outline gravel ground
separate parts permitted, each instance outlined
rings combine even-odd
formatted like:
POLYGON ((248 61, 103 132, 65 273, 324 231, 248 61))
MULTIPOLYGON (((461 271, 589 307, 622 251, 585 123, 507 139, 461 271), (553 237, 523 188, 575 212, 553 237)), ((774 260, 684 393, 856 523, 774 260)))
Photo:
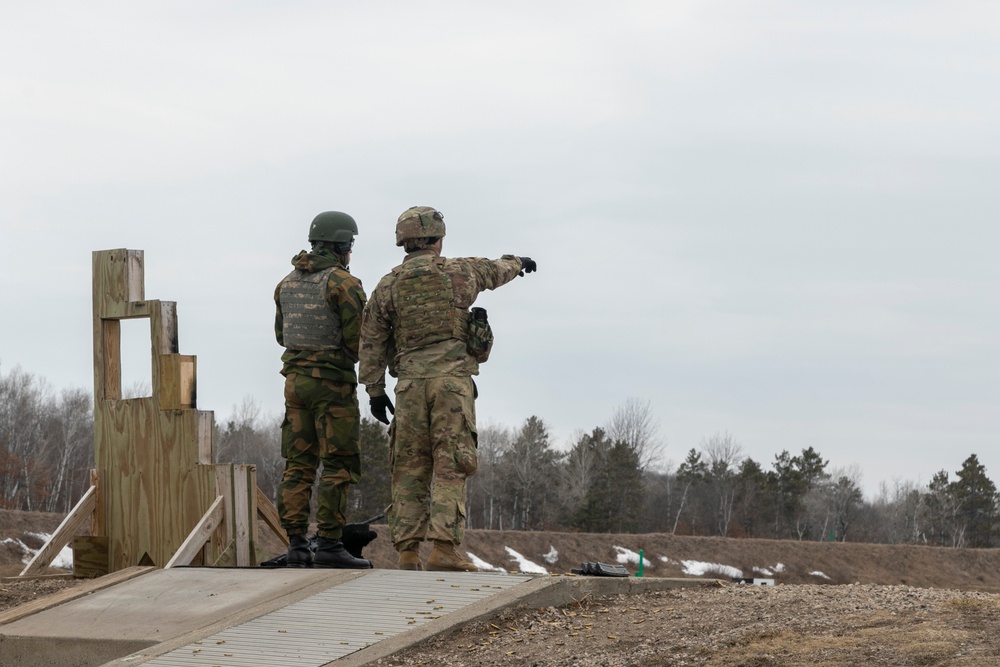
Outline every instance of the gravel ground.
POLYGON ((16 607, 33 601, 37 599, 44 598, 76 585, 78 582, 71 579, 54 578, 52 579, 29 579, 0 582, 0 611, 16 607))
POLYGON ((1000 665, 1000 594, 878 585, 785 585, 772 587, 720 584, 670 591, 588 600, 572 609, 509 610, 489 622, 473 623, 446 637, 435 638, 415 648, 380 661, 379 665, 512 666, 596 666, 711 665, 753 667, 860 665, 871 667, 894 665, 1000 665))

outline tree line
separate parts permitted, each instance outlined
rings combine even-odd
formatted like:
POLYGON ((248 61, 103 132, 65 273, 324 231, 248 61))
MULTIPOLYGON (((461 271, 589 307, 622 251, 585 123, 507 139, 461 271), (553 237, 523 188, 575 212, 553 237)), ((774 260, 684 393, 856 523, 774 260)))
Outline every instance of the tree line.
MULTIPOLYGON (((485 529, 641 533, 932 545, 952 547, 992 547, 998 545, 1000 496, 975 453, 968 455, 954 475, 942 469, 925 486, 906 481, 883 483, 875 497, 866 500, 859 485, 860 471, 834 469, 813 447, 777 453, 767 467, 744 454, 732 434, 716 433, 689 450, 679 465, 663 465, 662 446, 649 402, 631 398, 615 409, 608 423, 575 435, 567 448, 555 448, 544 420, 534 415, 515 428, 493 423, 481 425, 478 435, 479 471, 469 482, 466 509, 467 527, 485 529)), ((0 508, 67 513, 88 487, 93 460, 93 400, 90 392, 79 388, 54 392, 44 380, 16 368, 0 375, 0 508)), ((274 499, 283 466, 280 450, 280 416, 263 415, 257 402, 246 397, 225 422, 215 426, 216 461, 255 464, 260 490, 274 499)), ((349 516, 354 521, 379 515, 390 502, 389 436, 383 424, 366 417, 361 419, 362 480, 349 494, 349 516)))

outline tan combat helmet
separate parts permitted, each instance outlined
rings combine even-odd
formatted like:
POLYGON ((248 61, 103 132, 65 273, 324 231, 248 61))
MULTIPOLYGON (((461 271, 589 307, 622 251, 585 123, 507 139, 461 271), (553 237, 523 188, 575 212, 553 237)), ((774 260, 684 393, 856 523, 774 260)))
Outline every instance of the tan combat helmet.
POLYGON ((396 246, 403 246, 406 240, 425 238, 441 238, 445 236, 446 229, 442 214, 435 209, 427 206, 416 206, 408 209, 399 217, 396 227, 396 246))

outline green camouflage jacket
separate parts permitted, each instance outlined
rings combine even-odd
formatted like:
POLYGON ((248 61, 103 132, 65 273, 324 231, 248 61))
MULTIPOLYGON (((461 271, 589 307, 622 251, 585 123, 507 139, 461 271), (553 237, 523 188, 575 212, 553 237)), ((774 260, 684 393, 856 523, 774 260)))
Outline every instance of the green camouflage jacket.
MULTIPOLYGON (((281 375, 287 375, 294 372, 303 373, 312 377, 357 384, 356 364, 358 359, 361 317, 367 301, 361 282, 344 267, 335 253, 325 249, 321 249, 313 253, 302 251, 293 257, 291 262, 294 268, 312 273, 335 267, 327 282, 325 297, 332 310, 339 313, 343 339, 343 348, 338 350, 311 351, 286 349, 281 358, 283 364, 281 375)), ((283 318, 280 297, 281 285, 289 278, 285 278, 275 287, 274 298, 276 305, 275 334, 278 344, 283 346, 283 318)))
MULTIPOLYGON (((442 341, 402 354, 395 354, 393 327, 396 318, 391 292, 398 267, 381 279, 364 310, 361 332, 360 367, 359 379, 370 396, 385 395, 385 372, 387 368, 394 377, 406 379, 448 376, 466 376, 478 374, 479 364, 467 353, 465 341, 454 338, 442 341)), ((512 255, 505 255, 500 259, 494 260, 483 258, 446 258, 443 270, 450 276, 454 292, 454 307, 467 310, 482 291, 494 289, 513 280, 522 268, 520 259, 512 255)), ((422 250, 407 254, 403 263, 432 261, 439 256, 433 250, 422 250)))

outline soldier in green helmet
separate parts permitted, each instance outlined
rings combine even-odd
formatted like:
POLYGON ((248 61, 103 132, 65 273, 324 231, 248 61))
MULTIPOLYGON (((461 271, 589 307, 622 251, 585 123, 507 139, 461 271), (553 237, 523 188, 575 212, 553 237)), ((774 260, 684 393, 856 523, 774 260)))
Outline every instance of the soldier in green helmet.
POLYGON ((291 259, 294 268, 277 286, 274 296, 276 307, 275 333, 278 344, 284 347, 281 372, 284 377, 285 416, 281 428, 281 446, 285 467, 278 491, 277 505, 281 523, 289 538, 287 567, 371 568, 370 561, 352 556, 341 543, 345 519, 347 489, 360 480, 360 427, 356 368, 359 348, 360 320, 367 298, 360 281, 347 270, 358 229, 355 220, 346 213, 331 211, 318 214, 309 228, 310 251, 301 251, 291 259), (314 553, 308 537, 311 490, 319 474, 317 506, 317 538, 314 553))
POLYGON ((474 384, 472 378, 489 355, 492 340, 483 309, 470 309, 479 293, 504 285, 519 275, 537 270, 531 258, 506 255, 499 259, 441 257, 442 244, 446 231, 443 215, 432 207, 418 206, 405 210, 396 223, 396 245, 407 251, 404 260, 378 283, 364 311, 361 334, 360 381, 366 385, 373 417, 389 425, 387 412, 395 414, 390 427, 392 470, 392 503, 388 514, 391 535, 401 569, 420 570, 424 567, 418 552, 421 541, 434 543, 426 564, 429 571, 476 571, 476 566, 456 551, 464 536, 466 481, 478 468, 474 384), (385 369, 396 378, 395 407, 385 392, 385 369))

